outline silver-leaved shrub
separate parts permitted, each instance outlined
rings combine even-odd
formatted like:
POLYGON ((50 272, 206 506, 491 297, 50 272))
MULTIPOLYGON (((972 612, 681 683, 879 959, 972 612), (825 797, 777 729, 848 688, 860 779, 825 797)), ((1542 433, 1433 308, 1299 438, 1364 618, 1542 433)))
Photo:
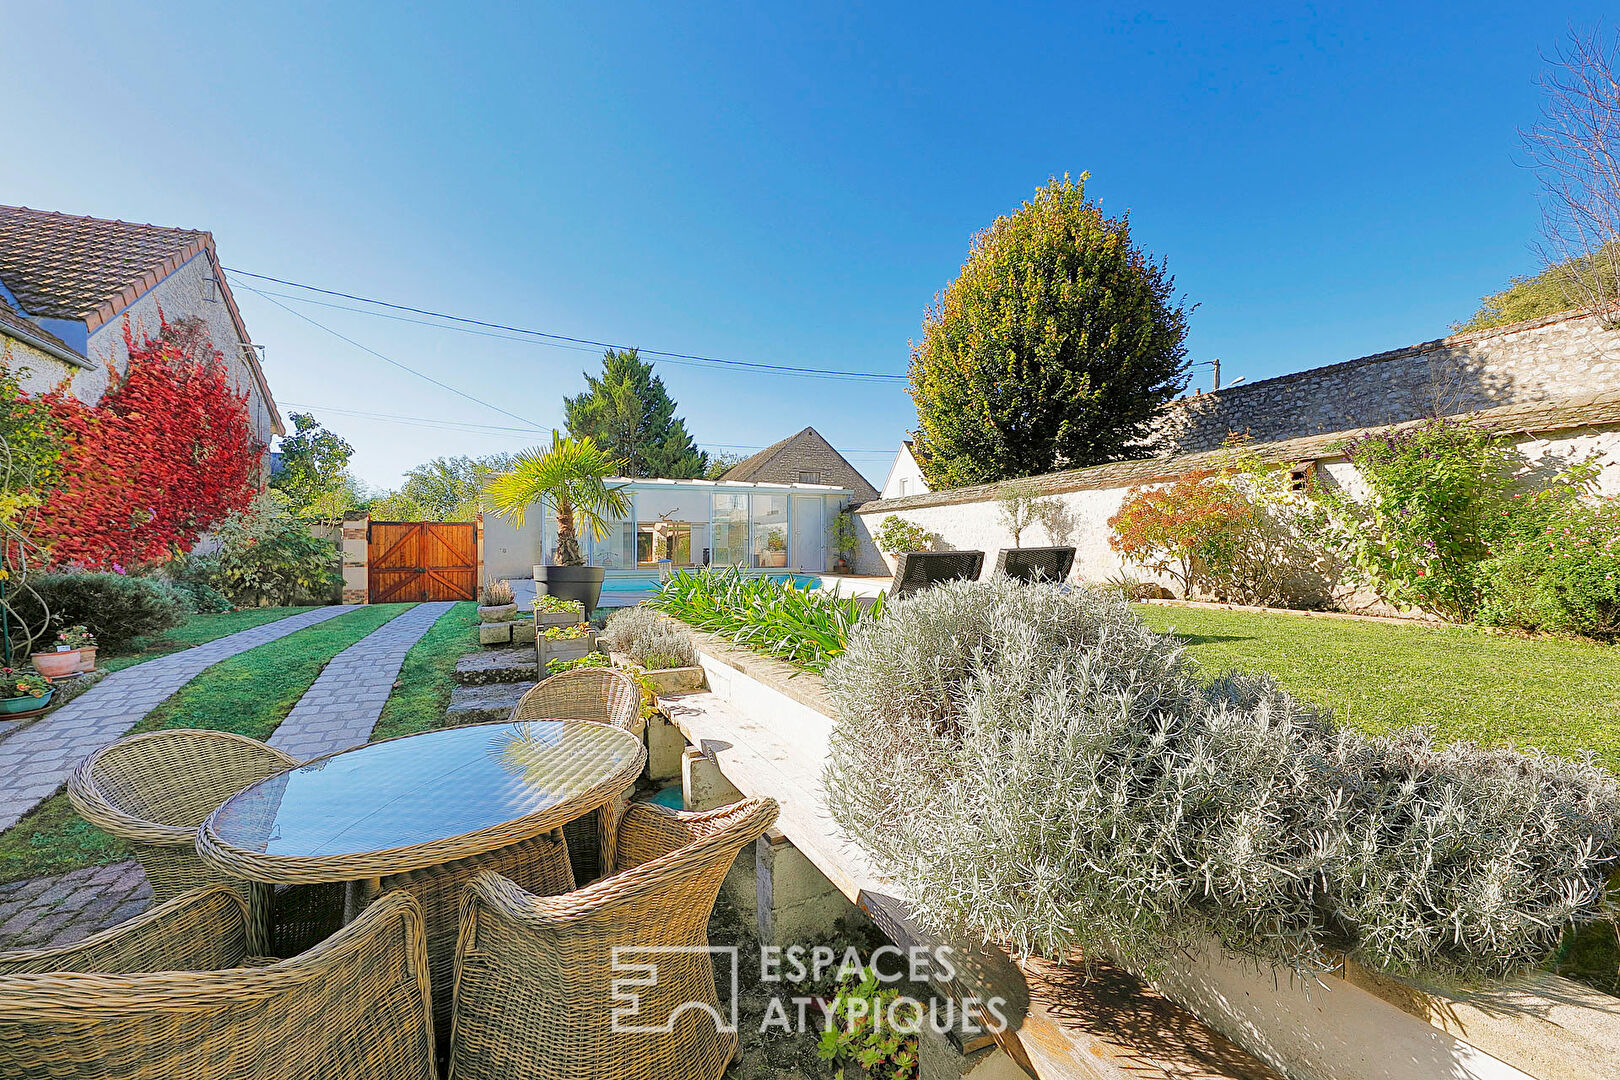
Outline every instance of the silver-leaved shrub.
POLYGON ((861 626, 825 676, 839 711, 826 780, 837 822, 904 888, 920 919, 941 934, 977 936, 1048 958, 1106 954, 1150 975, 1175 953, 1213 938, 1230 950, 1304 972, 1331 968, 1338 953, 1390 973, 1452 983, 1492 980, 1519 972, 1546 956, 1566 926, 1605 916, 1604 882, 1614 865, 1620 797, 1614 777, 1588 762, 1460 744, 1438 747, 1419 731, 1379 739, 1336 728, 1322 711, 1288 696, 1269 676, 1232 673, 1206 682, 1174 638, 1149 631, 1117 595, 1001 580, 937 585, 861 626))

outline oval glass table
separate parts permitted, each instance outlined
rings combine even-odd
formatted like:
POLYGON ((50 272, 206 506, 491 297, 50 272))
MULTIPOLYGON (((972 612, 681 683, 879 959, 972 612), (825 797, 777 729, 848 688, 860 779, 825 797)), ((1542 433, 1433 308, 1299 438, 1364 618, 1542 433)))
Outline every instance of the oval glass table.
POLYGON ((345 750, 262 780, 227 800, 198 828, 198 856, 224 874, 251 882, 253 951, 268 956, 273 886, 353 882, 345 918, 388 876, 431 868, 512 847, 560 829, 566 823, 597 809, 603 866, 611 866, 623 801, 646 761, 646 749, 630 731, 588 720, 539 720, 470 725, 404 736, 345 750))

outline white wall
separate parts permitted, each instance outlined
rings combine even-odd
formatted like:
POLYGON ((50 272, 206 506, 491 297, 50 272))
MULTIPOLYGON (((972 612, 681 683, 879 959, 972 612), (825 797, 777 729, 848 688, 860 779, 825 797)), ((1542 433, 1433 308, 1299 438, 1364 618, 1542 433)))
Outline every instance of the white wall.
MULTIPOLYGON (((890 574, 895 560, 878 552, 871 539, 891 512, 936 534, 939 548, 986 551, 985 574, 992 573, 997 549, 1014 546, 1011 533, 1000 520, 1000 510, 993 498, 967 503, 950 503, 891 511, 875 507, 856 512, 864 535, 857 568, 861 574, 890 574)), ((1024 532, 1023 545, 1068 544, 1077 548, 1072 581, 1102 581, 1124 573, 1137 580, 1156 580, 1169 588, 1175 583, 1167 577, 1157 577, 1135 564, 1128 564, 1110 548, 1108 519, 1117 512, 1130 488, 1121 487, 1075 491, 1049 496, 1067 507, 1074 531, 1067 538, 1053 537, 1039 524, 1024 532)), ((1606 495, 1620 494, 1620 430, 1591 428, 1536 436, 1523 435, 1513 442, 1516 449, 1533 463, 1532 481, 1545 478, 1575 463, 1594 456, 1600 463, 1599 490, 1606 495)), ((1318 470, 1334 483, 1349 487, 1354 495, 1365 490, 1354 467, 1342 460, 1319 463, 1318 470)))
POLYGON ((927 493, 931 491, 909 446, 902 442, 892 463, 880 493, 880 498, 887 499, 927 493))

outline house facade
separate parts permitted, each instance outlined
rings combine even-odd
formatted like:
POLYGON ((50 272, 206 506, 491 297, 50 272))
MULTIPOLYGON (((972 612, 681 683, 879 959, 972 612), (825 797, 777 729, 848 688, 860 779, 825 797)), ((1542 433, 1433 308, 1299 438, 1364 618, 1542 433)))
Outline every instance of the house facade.
POLYGON ((929 493, 931 489, 927 483, 917 458, 914 444, 909 440, 903 440, 889 469, 879 496, 882 500, 929 493))
POLYGON ((24 388, 36 393, 63 385, 78 399, 93 404, 107 391, 110 374, 127 364, 126 325, 135 338, 156 333, 164 319, 198 318, 225 360, 233 387, 246 397, 251 428, 260 445, 268 448, 272 436, 285 433, 258 354, 232 295, 210 233, 0 205, 0 359, 15 370, 26 369, 24 388))
MULTIPOLYGON (((834 554, 827 536, 834 516, 853 499, 851 488, 827 484, 611 478, 608 485, 622 488, 632 501, 628 516, 610 521, 605 537, 581 536, 581 543, 588 565, 605 567, 606 590, 639 587, 672 570, 733 567, 748 573, 825 573, 834 554)), ((535 563, 553 561, 557 535, 555 516, 535 505, 520 527, 489 513, 482 518, 485 578, 528 578, 535 563)))
POLYGON ((798 433, 774 444, 728 469, 723 476, 725 480, 755 483, 828 485, 849 489, 853 502, 860 504, 878 497, 878 490, 812 427, 807 427, 798 433))

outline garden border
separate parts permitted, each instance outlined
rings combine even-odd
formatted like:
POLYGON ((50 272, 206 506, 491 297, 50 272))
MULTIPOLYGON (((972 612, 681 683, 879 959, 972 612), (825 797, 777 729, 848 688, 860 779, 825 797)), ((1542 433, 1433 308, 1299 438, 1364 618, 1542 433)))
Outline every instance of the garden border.
MULTIPOLYGON (((1602 1080, 1620 1057, 1620 1001, 1554 975, 1534 976, 1508 986, 1466 995, 1441 994, 1349 965, 1341 976, 1308 983, 1211 948, 1161 979, 1155 987, 1218 1032, 1290 1076, 1340 1080, 1422 1080, 1439 1075, 1482 1080, 1602 1080)), ((777 738, 796 757, 818 739, 802 710, 812 710, 830 728, 834 711, 821 678, 682 624, 691 633, 714 697, 747 711, 747 725, 777 738)), ((758 777, 729 773, 726 749, 705 747, 721 769, 747 795, 771 795, 785 802, 780 826, 831 881, 889 932, 913 940, 923 937, 903 924, 903 900, 891 885, 878 894, 863 856, 829 830, 830 821, 815 822, 825 831, 816 836, 786 808, 798 792, 751 790, 758 777)), ((1073 1032, 1032 1005, 1025 1024, 1034 1026, 1026 1043, 1038 1061, 1056 1040, 1073 1041, 1073 1032)), ((676 715, 674 720, 703 747, 702 733, 676 715)), ((1106 1055, 1104 1048, 1093 1046, 1087 1052, 1106 1055)), ((1026 977, 1038 965, 1022 964, 1026 977)))

